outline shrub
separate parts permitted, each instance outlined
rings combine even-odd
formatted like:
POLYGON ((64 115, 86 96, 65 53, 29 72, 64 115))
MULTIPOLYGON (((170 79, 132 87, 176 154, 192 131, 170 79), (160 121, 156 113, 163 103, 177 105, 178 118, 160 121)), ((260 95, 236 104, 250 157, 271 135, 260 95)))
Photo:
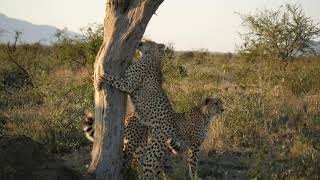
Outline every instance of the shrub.
POLYGON ((279 59, 288 62, 298 55, 315 53, 315 50, 313 46, 313 41, 317 39, 320 35, 320 29, 317 24, 311 18, 306 16, 301 6, 294 4, 286 4, 275 10, 268 10, 260 11, 252 15, 241 15, 243 22, 243 27, 248 31, 242 34, 243 44, 240 51, 247 59, 254 60, 261 58, 264 59, 279 59))

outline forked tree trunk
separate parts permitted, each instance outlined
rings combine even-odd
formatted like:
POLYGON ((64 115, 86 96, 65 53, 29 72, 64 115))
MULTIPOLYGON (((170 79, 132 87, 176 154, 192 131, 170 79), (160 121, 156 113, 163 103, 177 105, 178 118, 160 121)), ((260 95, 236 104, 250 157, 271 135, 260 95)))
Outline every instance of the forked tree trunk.
MULTIPOLYGON (((144 33, 147 25, 150 19, 157 9, 164 0, 107 0, 106 15, 104 21, 104 41, 97 56, 94 68, 94 78, 96 79, 99 75, 106 74, 118 75, 122 74, 132 59, 137 45, 144 33)), ((104 86, 101 91, 95 90, 95 141, 93 145, 92 156, 92 160, 89 169, 90 172, 95 173, 96 179, 103 180, 101 179, 116 180, 121 179, 120 172, 122 164, 122 154, 124 123, 124 117, 126 110, 126 95, 123 93, 109 86, 104 86)))

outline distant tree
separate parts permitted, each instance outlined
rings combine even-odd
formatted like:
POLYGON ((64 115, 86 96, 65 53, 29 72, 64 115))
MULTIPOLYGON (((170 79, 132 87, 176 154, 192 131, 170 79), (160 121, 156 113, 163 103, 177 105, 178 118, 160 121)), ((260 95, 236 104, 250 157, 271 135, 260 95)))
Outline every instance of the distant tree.
POLYGON ((90 54, 90 61, 94 62, 96 56, 101 46, 103 41, 104 29, 103 25, 101 24, 91 24, 87 26, 82 28, 81 29, 82 34, 84 35, 83 40, 83 41, 87 42, 85 44, 85 48, 88 53, 89 56, 90 54))
POLYGON ((34 85, 32 81, 32 79, 29 73, 22 63, 17 60, 19 58, 17 58, 19 53, 18 44, 19 43, 22 45, 24 45, 21 41, 20 39, 22 32, 18 31, 15 31, 14 42, 12 43, 8 42, 6 48, 5 47, 6 54, 6 58, 5 58, 8 62, 13 64, 18 70, 19 71, 8 74, 3 82, 4 86, 13 86, 18 88, 19 87, 23 85, 27 85, 33 87, 34 87, 34 85), (20 81, 23 81, 19 83, 16 83, 20 81), (15 84, 20 84, 18 85, 13 85, 15 84))
POLYGON ((257 57, 279 59, 288 62, 296 56, 312 53, 315 53, 313 43, 320 35, 320 30, 318 26, 319 24, 314 22, 311 18, 306 16, 301 6, 297 4, 286 4, 274 10, 269 10, 259 11, 253 15, 249 14, 240 14, 243 21, 242 25, 248 31, 240 35, 244 42, 240 49, 240 53, 244 55, 249 59, 257 59, 257 57))
POLYGON ((81 29, 82 34, 77 36, 69 36, 67 29, 57 30, 54 35, 55 39, 57 40, 54 44, 54 48, 57 49, 55 53, 58 59, 59 59, 63 62, 79 65, 88 70, 88 72, 92 73, 92 67, 94 63, 97 54, 103 41, 103 25, 99 24, 91 24, 87 26, 82 28, 81 29))
POLYGON ((166 48, 165 51, 166 59, 169 59, 170 60, 174 58, 175 52, 174 48, 173 43, 169 43, 166 48))

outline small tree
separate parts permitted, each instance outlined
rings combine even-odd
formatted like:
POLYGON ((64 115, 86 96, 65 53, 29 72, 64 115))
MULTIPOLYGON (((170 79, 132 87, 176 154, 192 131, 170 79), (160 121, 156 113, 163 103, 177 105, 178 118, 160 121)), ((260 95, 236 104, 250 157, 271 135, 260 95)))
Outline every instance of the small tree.
POLYGON ((57 41, 54 44, 55 53, 58 59, 65 63, 69 63, 73 65, 79 65, 87 70, 92 75, 92 67, 94 63, 97 54, 103 41, 103 25, 99 24, 91 24, 87 26, 82 28, 81 29, 82 34, 78 36, 72 36, 68 33, 67 29, 57 30, 54 36, 57 41))
POLYGON ((7 44, 6 51, 6 58, 8 62, 13 64, 17 69, 18 71, 12 73, 7 74, 5 79, 2 83, 6 86, 13 86, 18 88, 22 86, 23 85, 27 85, 33 87, 34 87, 30 74, 27 70, 25 66, 26 65, 23 65, 21 61, 19 62, 18 58, 17 58, 20 51, 19 50, 18 45, 19 43, 23 45, 20 38, 22 33, 23 32, 17 31, 15 31, 14 41, 11 45, 9 41, 7 44), (20 82, 18 84, 14 85, 14 84, 18 82, 20 82))
POLYGON ((247 33, 240 34, 244 42, 240 49, 240 53, 245 55, 248 59, 255 59, 259 57, 278 59, 285 61, 291 60, 296 56, 315 52, 313 44, 315 39, 319 37, 320 31, 318 24, 313 22, 311 18, 306 16, 301 6, 296 4, 286 4, 275 10, 269 10, 259 11, 253 15, 241 14, 240 15, 243 21, 242 25, 247 31, 247 33))

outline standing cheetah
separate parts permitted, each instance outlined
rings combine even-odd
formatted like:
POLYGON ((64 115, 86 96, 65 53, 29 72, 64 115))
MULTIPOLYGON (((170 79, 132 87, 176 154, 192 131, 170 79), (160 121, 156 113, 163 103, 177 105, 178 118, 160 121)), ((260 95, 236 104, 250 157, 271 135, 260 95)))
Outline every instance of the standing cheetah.
POLYGON ((143 168, 146 179, 152 179, 159 175, 160 171, 154 172, 158 168, 167 152, 167 146, 174 152, 181 152, 186 148, 182 140, 177 136, 175 118, 175 113, 171 105, 167 96, 162 87, 163 76, 162 71, 162 61, 164 58, 164 54, 165 46, 162 44, 158 44, 150 41, 146 41, 139 44, 138 49, 141 53, 141 59, 129 66, 123 77, 118 76, 104 75, 95 81, 95 86, 99 91, 104 82, 116 88, 129 94, 133 103, 135 111, 136 111, 140 122, 152 128, 151 138, 151 142, 147 144, 146 152, 143 159, 143 168))

